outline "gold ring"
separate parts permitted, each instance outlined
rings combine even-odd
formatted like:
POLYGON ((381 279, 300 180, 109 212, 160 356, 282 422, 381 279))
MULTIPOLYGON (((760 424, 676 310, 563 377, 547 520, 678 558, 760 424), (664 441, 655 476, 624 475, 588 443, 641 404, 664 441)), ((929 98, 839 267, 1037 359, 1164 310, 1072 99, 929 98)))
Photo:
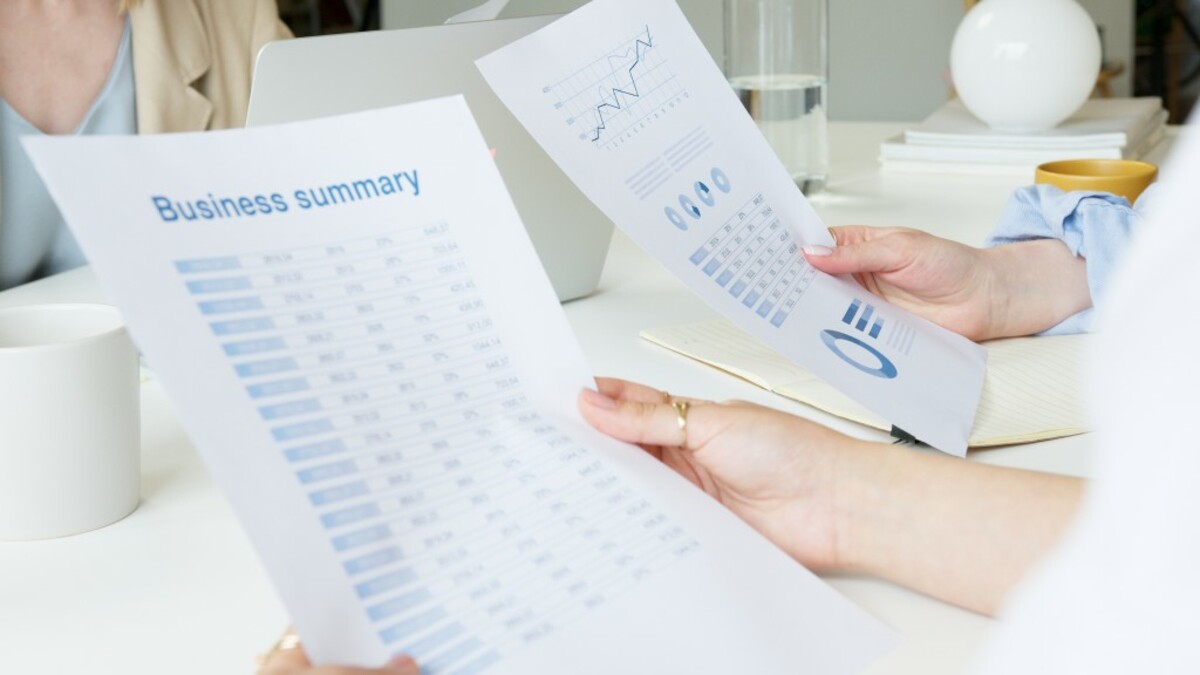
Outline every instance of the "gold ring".
POLYGON ((282 635, 271 647, 266 654, 259 656, 257 660, 260 671, 278 652, 294 650, 300 647, 301 641, 299 636, 293 631, 289 630, 282 635))
POLYGON ((682 436, 679 444, 679 448, 687 449, 687 414, 690 407, 690 402, 683 400, 673 401, 672 404, 676 411, 677 415, 677 423, 682 436))

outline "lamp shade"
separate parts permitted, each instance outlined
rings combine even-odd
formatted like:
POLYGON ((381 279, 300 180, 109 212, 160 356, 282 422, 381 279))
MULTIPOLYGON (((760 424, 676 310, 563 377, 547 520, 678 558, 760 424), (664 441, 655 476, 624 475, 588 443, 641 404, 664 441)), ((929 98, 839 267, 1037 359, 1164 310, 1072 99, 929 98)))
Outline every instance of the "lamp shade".
POLYGON ((951 50, 951 68, 954 85, 964 105, 990 127, 999 131, 1025 133, 1052 128, 1073 114, 1092 93, 1101 64, 1101 46, 1096 26, 1087 12, 1074 0, 986 0, 976 5, 966 14, 955 35, 951 50))

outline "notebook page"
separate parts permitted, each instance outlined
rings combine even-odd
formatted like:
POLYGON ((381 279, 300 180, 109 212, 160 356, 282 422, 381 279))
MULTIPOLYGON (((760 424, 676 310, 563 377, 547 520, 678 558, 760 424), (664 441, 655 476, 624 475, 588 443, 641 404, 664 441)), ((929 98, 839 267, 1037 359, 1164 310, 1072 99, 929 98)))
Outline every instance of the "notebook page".
MULTIPOLYGON (((970 439, 972 448, 1034 441, 1083 433, 1088 429, 1080 392, 1083 355, 1088 336, 1074 335, 1006 339, 983 343, 988 352, 988 371, 970 439)), ((860 406, 806 370, 798 366, 724 319, 655 328, 641 332, 644 339, 735 375, 768 390, 852 421, 885 431, 892 429, 888 422, 860 406)))

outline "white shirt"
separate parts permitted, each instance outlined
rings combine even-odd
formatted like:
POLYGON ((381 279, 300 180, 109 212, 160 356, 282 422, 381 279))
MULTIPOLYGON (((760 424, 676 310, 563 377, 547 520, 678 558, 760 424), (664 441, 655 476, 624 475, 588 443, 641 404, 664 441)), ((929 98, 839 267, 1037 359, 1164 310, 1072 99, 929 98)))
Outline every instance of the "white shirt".
POLYGON ((1200 278, 1200 219, 1193 193, 1200 182, 1200 136, 1189 127, 1175 147, 1154 212, 1133 245, 1113 287, 1091 360, 1092 408, 1098 427, 1092 438, 1099 452, 1093 480, 1078 518, 1061 546, 1021 587, 1004 614, 1004 624, 985 653, 980 669, 986 673, 1167 673, 1200 672, 1200 655, 1193 643, 1200 635, 1200 438, 1195 425, 1200 416, 1200 278))

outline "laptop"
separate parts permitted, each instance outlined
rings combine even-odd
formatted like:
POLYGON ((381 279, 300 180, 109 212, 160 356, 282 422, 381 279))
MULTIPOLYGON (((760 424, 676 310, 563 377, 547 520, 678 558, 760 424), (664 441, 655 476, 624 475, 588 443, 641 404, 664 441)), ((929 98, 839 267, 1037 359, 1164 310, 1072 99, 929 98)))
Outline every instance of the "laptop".
POLYGON ((555 15, 524 18, 306 38, 270 43, 261 51, 256 62, 246 126, 275 124, 347 113, 458 94, 463 94, 489 145, 496 149, 496 163, 560 302, 586 296, 596 288, 611 239, 613 225, 562 172, 491 91, 474 66, 475 60, 550 23, 555 15))

